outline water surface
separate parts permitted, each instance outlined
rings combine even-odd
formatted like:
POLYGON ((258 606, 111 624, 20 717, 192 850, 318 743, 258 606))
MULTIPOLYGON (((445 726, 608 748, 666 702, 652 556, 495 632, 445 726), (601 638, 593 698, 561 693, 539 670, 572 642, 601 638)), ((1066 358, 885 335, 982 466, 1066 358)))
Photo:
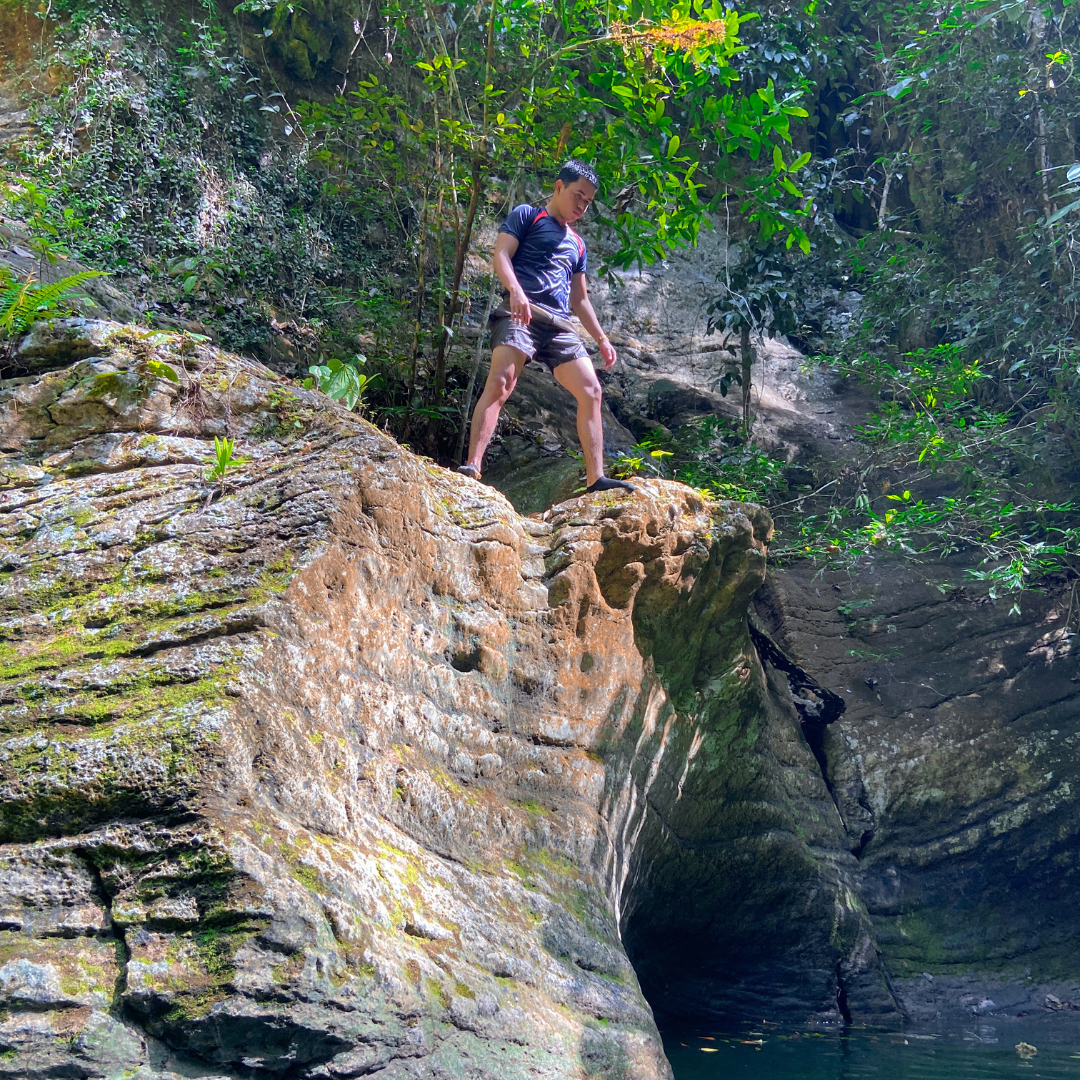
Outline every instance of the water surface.
POLYGON ((1044 1080, 1069 1077, 1080 1080, 1080 1041, 1059 1041, 1064 1034, 1038 1025, 972 1025, 967 1030, 920 1035, 873 1031, 825 1032, 763 1025, 735 1032, 707 1029, 665 1033, 665 1047, 677 1080, 918 1080, 1044 1080), (1022 1040, 1035 1046, 1039 1052, 1026 1060, 1013 1047, 1022 1040))

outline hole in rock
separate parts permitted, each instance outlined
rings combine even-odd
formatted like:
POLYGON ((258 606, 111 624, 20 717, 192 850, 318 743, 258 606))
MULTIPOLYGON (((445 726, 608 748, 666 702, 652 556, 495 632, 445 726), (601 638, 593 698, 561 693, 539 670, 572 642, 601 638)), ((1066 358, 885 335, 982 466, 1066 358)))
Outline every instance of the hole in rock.
MULTIPOLYGON (((576 628, 576 635, 580 638, 585 636, 588 628, 587 621, 589 613, 591 609, 591 603, 588 596, 583 596, 580 604, 576 628)), ((583 667, 582 670, 587 670, 583 667)))
POLYGON ((637 560, 641 553, 639 547, 631 541, 617 538, 610 541, 595 566, 595 574, 602 597, 611 608, 620 609, 628 606, 645 574, 643 564, 637 560))
POLYGON ((850 1024, 852 1019, 848 1003, 847 991, 844 985, 839 967, 836 974, 837 978, 837 989, 836 993, 837 1007, 845 1023, 850 1024))
POLYGON ((479 669, 481 658, 480 646, 476 645, 469 650, 457 650, 452 654, 450 662, 454 669, 461 672, 471 672, 479 669))

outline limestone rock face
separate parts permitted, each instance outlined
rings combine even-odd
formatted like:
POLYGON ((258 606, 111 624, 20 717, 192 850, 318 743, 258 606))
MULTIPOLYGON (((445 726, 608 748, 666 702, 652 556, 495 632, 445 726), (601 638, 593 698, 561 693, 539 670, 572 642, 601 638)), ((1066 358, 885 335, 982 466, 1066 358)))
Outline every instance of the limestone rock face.
POLYGON ((1077 999, 1077 840, 1080 836, 1077 701, 1073 582, 1023 596, 1018 613, 970 589, 963 563, 920 566, 882 560, 862 574, 831 572, 819 577, 800 565, 772 574, 756 599, 757 608, 786 650, 849 703, 844 716, 829 728, 823 745, 831 783, 859 864, 860 886, 891 987, 910 1018, 932 1024, 974 1014, 1005 1019, 1056 1012, 1061 1024, 1077 1014, 1067 1005, 1077 999))
POLYGON ((772 696, 746 631, 745 606, 763 578, 768 519, 754 506, 704 503, 690 488, 654 480, 633 496, 574 499, 540 520, 519 517, 500 494, 412 455, 363 420, 249 362, 187 337, 74 319, 37 335, 56 346, 40 362, 64 365, 62 341, 75 342, 67 365, 0 384, 3 688, 0 704, 0 999, 0 1076, 239 1075, 297 1076, 668 1077, 669 1068, 621 935, 626 932, 658 988, 661 968, 648 954, 669 934, 698 934, 714 964, 751 925, 746 902, 769 898, 779 921, 798 910, 808 934, 789 924, 812 974, 788 996, 803 1013, 835 1010, 837 964, 865 964, 865 915, 844 900, 843 829, 789 708, 772 696), (230 434, 242 460, 219 481, 206 479, 212 436, 230 434), (734 895, 763 858, 789 869, 776 888, 734 895), (721 932, 723 904, 742 912, 721 932))

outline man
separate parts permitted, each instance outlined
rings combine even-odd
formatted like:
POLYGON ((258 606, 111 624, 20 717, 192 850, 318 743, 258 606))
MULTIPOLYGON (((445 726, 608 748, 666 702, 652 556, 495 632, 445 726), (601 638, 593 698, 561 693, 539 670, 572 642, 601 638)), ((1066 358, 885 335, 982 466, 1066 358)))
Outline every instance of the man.
POLYGON ((492 437, 502 407, 511 394, 526 363, 535 358, 550 368, 556 381, 570 391, 577 400, 577 430, 585 460, 587 492, 617 489, 635 490, 630 484, 603 476, 602 390, 588 355, 577 335, 548 321, 553 314, 563 322, 572 310, 598 344, 605 369, 616 363, 616 350, 601 328, 587 294, 585 243, 570 226, 582 217, 598 191, 599 181, 594 169, 579 160, 570 160, 560 169, 552 195, 542 210, 525 204, 515 208, 499 231, 493 259, 495 273, 508 291, 510 314, 495 321, 492 330, 492 358, 486 385, 473 413, 468 460, 457 471, 479 480, 483 456, 492 437))

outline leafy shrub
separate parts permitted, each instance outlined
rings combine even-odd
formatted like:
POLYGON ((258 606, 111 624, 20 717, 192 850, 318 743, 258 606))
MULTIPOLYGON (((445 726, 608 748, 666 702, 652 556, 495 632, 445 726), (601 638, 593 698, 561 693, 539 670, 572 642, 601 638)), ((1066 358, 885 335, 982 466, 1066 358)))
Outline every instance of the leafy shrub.
POLYGON ((782 463, 754 445, 745 443, 737 426, 726 418, 713 415, 681 425, 669 434, 659 427, 616 460, 614 471, 625 478, 636 474, 653 475, 682 482, 715 497, 768 504, 776 493, 785 489, 782 463))
POLYGON ((310 377, 304 380, 303 384, 306 389, 317 388, 335 400, 342 401, 350 411, 355 409, 362 399, 363 392, 370 379, 358 370, 366 361, 366 357, 358 354, 353 362, 343 362, 336 358, 328 360, 325 364, 313 365, 309 368, 310 377))

